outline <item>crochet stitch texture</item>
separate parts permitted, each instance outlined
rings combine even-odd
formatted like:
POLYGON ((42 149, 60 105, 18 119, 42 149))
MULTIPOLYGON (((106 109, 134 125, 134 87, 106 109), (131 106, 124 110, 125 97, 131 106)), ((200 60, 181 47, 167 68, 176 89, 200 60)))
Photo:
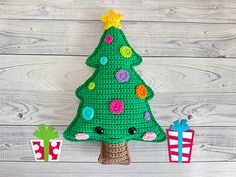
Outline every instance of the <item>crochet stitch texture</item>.
POLYGON ((75 94, 81 101, 79 105, 77 114, 74 119, 63 134, 65 139, 72 141, 100 141, 112 144, 116 144, 132 140, 156 142, 160 142, 166 140, 166 135, 160 126, 156 121, 147 102, 155 95, 152 90, 142 79, 136 72, 133 67, 139 65, 142 61, 142 59, 130 46, 122 30, 119 22, 122 18, 121 14, 115 14, 109 11, 107 16, 102 16, 101 20, 105 23, 105 30, 96 49, 91 56, 89 56, 86 62, 87 65, 96 68, 96 70, 92 76, 82 85, 76 90, 75 94))

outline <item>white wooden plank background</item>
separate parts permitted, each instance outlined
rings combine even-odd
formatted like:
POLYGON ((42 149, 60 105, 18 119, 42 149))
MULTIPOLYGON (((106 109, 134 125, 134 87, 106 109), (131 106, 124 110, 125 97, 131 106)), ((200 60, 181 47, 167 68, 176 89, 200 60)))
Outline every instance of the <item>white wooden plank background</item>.
POLYGON ((222 1, 216 0, 173 0, 133 0, 129 1, 121 0, 88 0, 84 1, 80 0, 56 0, 58 1, 50 0, 45 1, 43 0, 26 0, 22 1, 14 0, 4 0, 1 4, 0 13, 1 14, 0 18, 16 19, 56 19, 79 20, 97 20, 100 15, 106 13, 108 9, 112 8, 117 10, 125 16, 124 20, 131 21, 167 21, 195 22, 218 23, 232 23, 236 21, 236 10, 235 6, 236 2, 232 0, 226 0, 222 1))
MULTIPOLYGON (((203 23, 181 23, 165 22, 155 22, 129 21, 127 22, 123 22, 123 29, 127 38, 130 43, 139 54, 143 56, 168 56, 199 57, 236 57, 236 46, 234 45, 236 42, 236 24, 225 24, 213 23, 209 24, 203 23)), ((0 20, 0 35, 2 39, 0 43, 0 50, 2 54, 23 54, 66 55, 90 55, 96 47, 103 32, 103 23, 96 21, 79 21, 57 20, 4 20, 0 20)))
POLYGON ((19 176, 25 177, 60 176, 126 176, 159 177, 170 176, 232 177, 236 172, 235 158, 236 154, 236 95, 236 2, 232 0, 221 1, 217 0, 134 0, 130 1, 106 0, 95 1, 91 0, 23 0, 2 0, 0 4, 0 177, 19 176), (99 143, 75 143, 64 141, 61 161, 56 163, 42 163, 34 162, 29 140, 34 138, 33 133, 36 129, 38 124, 54 125, 61 135, 66 126, 73 118, 76 112, 79 101, 74 94, 74 90, 80 85, 93 73, 95 69, 87 67, 84 62, 97 45, 100 37, 103 32, 102 23, 98 21, 101 14, 105 13, 110 7, 124 14, 123 29, 130 43, 139 54, 143 56, 143 63, 135 69, 155 92, 155 96, 150 102, 154 114, 157 120, 165 129, 176 119, 189 114, 193 115, 190 125, 196 132, 191 164, 168 164, 168 158, 166 142, 158 144, 153 143, 133 142, 129 143, 133 164, 127 167, 117 166, 102 166, 96 163, 99 152, 99 143))
MULTIPOLYGON (((66 125, 70 123, 76 114, 78 103, 79 103, 77 99, 74 95, 74 91, 69 92, 45 91, 21 91, 16 90, 12 91, 0 91, 2 96, 0 112, 0 123, 3 125, 36 125, 41 123, 57 125, 66 125)), ((155 97, 150 102, 154 116, 161 125, 169 126, 171 122, 177 119, 177 118, 192 114, 193 118, 190 123, 193 126, 236 126, 235 117, 235 105, 236 95, 233 93, 181 93, 175 92, 177 93, 157 93, 155 97)))
MULTIPOLYGON (((158 93, 182 92, 186 93, 193 92, 215 92, 219 93, 226 92, 236 92, 236 78, 232 77, 236 72, 236 63, 234 58, 198 58, 168 57, 143 57, 143 63, 134 69, 140 74, 147 84, 151 86, 154 91, 158 93)), ((1 73, 0 78, 0 90, 15 90, 15 89, 23 91, 28 90, 35 91, 39 90, 44 91, 73 91, 81 84, 87 80, 93 73, 95 69, 87 66, 85 63, 87 56, 50 56, 34 55, 30 56, 26 55, 0 55, 0 69, 1 73)))
POLYGON ((36 163, 24 162, 20 163, 14 162, 6 162, 4 163, 0 162, 0 169, 4 177, 10 177, 14 176, 25 177, 29 177, 33 176, 35 177, 39 177, 43 176, 48 177, 69 176, 74 177, 82 177, 86 176, 91 177, 103 176, 110 177, 119 176, 124 177, 141 177, 145 176, 152 177, 173 177, 180 176, 187 177, 193 174, 197 176, 206 177, 227 177, 234 176, 236 169, 235 171, 236 162, 231 163, 221 162, 216 163, 214 162, 208 162, 207 165, 202 163, 195 163, 184 165, 179 164, 157 163, 134 163, 129 166, 102 166, 95 163, 36 163), (11 170, 8 170, 10 166, 11 170))

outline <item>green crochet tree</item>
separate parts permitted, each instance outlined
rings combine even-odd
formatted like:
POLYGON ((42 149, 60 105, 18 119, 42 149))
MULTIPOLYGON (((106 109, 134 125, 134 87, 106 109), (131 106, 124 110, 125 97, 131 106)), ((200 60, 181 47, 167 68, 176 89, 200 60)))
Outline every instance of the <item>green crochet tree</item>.
POLYGON ((132 140, 158 142, 166 140, 166 135, 153 116, 149 107, 148 102, 154 95, 153 91, 145 83, 132 67, 139 65, 142 61, 141 57, 131 48, 124 34, 121 29, 120 20, 122 19, 122 15, 110 10, 107 14, 101 17, 101 21, 105 22, 105 31, 101 38, 99 44, 91 56, 87 59, 86 64, 97 69, 93 75, 81 86, 76 91, 76 95, 81 101, 78 110, 77 115, 64 133, 64 138, 71 141, 99 141, 103 142, 99 159, 99 162, 103 164, 129 164, 130 160, 128 152, 128 146, 127 141, 132 140))

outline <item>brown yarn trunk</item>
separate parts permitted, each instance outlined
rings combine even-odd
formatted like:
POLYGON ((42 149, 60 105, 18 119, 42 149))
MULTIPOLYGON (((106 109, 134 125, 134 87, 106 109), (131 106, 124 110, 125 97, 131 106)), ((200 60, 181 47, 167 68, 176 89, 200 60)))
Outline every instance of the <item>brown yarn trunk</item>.
POLYGON ((101 151, 98 160, 99 163, 102 164, 106 165, 111 164, 128 165, 129 165, 131 161, 130 158, 128 148, 128 144, 127 142, 116 144, 111 144, 103 142, 101 144, 101 151))

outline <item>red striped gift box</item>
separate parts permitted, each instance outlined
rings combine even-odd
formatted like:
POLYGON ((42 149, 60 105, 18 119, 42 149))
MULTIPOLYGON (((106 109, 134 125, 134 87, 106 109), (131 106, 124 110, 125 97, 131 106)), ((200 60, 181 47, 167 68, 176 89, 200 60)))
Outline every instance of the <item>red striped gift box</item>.
POLYGON ((182 148, 182 163, 190 163, 191 156, 192 150, 193 141, 194 137, 194 131, 192 130, 187 130, 183 132, 182 147, 179 147, 178 138, 178 132, 174 130, 167 129, 167 141, 168 145, 169 161, 172 162, 179 162, 179 154, 178 149, 181 148, 182 148))

